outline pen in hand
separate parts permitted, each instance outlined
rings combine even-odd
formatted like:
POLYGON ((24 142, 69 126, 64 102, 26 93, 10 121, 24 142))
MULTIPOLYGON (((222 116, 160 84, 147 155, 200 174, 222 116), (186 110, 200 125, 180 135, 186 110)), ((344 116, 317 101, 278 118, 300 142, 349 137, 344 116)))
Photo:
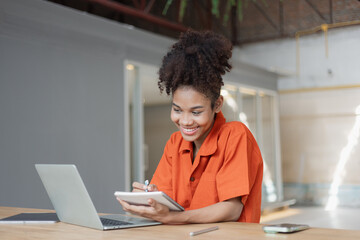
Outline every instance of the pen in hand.
POLYGON ((145 192, 148 192, 148 188, 147 190, 149 184, 149 180, 145 180, 145 192))

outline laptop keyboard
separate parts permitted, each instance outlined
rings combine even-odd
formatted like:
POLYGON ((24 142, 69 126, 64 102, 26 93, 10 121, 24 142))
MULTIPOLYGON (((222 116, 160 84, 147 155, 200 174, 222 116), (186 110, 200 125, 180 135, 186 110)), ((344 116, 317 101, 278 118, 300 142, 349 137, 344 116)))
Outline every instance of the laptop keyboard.
POLYGON ((106 226, 115 226, 128 225, 132 225, 133 223, 122 221, 110 219, 104 218, 100 218, 103 225, 106 226))

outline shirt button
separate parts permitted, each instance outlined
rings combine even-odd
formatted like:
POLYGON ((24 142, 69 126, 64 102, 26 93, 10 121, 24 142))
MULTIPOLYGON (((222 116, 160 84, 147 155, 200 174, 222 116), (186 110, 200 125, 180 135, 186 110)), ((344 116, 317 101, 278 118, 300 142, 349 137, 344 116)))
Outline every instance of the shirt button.
POLYGON ((192 182, 196 179, 193 177, 191 177, 190 180, 192 182))

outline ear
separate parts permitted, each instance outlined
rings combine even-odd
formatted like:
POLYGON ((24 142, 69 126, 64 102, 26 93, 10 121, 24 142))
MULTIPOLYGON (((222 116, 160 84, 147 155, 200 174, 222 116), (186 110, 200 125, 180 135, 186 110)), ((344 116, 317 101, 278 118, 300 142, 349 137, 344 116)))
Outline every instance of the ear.
POLYGON ((215 113, 219 113, 220 112, 223 105, 224 98, 222 98, 224 97, 220 95, 218 99, 216 100, 214 108, 215 113))

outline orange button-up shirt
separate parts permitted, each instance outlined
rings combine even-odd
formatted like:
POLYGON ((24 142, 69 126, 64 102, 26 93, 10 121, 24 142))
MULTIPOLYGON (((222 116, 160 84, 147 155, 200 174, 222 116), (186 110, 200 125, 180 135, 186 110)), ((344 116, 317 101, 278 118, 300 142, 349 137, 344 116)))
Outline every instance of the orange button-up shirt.
POLYGON ((217 114, 213 127, 198 151, 193 163, 192 164, 193 152, 193 143, 183 139, 180 132, 176 132, 172 134, 165 147, 163 155, 153 176, 152 183, 156 185, 160 191, 163 191, 175 200, 187 210, 202 208, 222 201, 241 196, 241 200, 244 206, 241 215, 238 220, 242 222, 259 222, 261 210, 261 192, 263 169, 263 162, 259 148, 253 136, 247 127, 241 122, 227 122, 221 112, 217 114))

